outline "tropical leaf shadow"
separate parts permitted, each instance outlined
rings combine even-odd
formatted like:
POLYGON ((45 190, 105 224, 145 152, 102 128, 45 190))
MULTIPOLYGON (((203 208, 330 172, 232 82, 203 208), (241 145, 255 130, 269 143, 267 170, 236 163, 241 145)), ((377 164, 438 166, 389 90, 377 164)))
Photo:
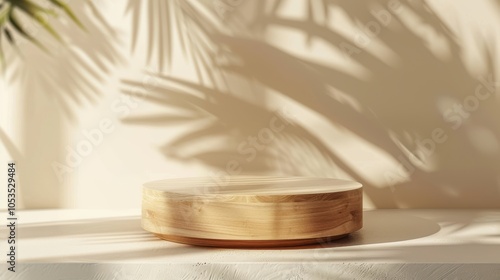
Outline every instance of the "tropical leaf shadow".
POLYGON ((165 1, 161 0, 145 1, 139 1, 129 0, 126 12, 131 14, 133 31, 132 38, 132 51, 136 53, 140 42, 147 42, 146 51, 146 59, 149 65, 159 72, 171 71, 173 61, 181 58, 192 63, 199 81, 217 87, 225 82, 216 68, 216 62, 217 56, 220 51, 218 47, 212 40, 212 34, 220 32, 223 27, 217 24, 217 14, 210 6, 209 1, 190 1, 179 0, 165 1), (147 32, 141 33, 146 28, 147 32))
MULTIPOLYGON (((399 12, 388 10, 392 20, 387 28, 382 28, 373 41, 384 45, 396 58, 396 62, 387 60, 368 49, 359 47, 353 38, 330 27, 324 22, 331 16, 330 9, 342 10, 354 25, 361 28, 368 22, 383 23, 373 14, 373 9, 387 7, 389 1, 323 1, 309 2, 305 19, 282 17, 278 10, 287 0, 278 0, 269 5, 257 0, 255 17, 247 25, 257 33, 256 37, 242 36, 236 33, 226 34, 212 33, 210 38, 233 57, 216 66, 224 75, 246 79, 265 89, 256 91, 254 95, 279 96, 315 112, 328 121, 332 127, 340 127, 380 150, 405 169, 395 175, 403 180, 394 181, 390 178, 374 183, 355 168, 351 162, 336 155, 330 144, 320 140, 307 124, 294 124, 295 133, 283 134, 282 144, 288 142, 307 150, 313 147, 318 153, 310 151, 311 157, 321 161, 323 166, 342 170, 347 176, 363 183, 368 198, 377 207, 479 207, 499 207, 497 180, 500 153, 485 153, 477 143, 482 138, 471 135, 471 131, 481 131, 498 143, 500 136, 500 130, 495 120, 499 117, 496 102, 484 102, 460 129, 455 129, 449 119, 443 117, 453 105, 460 103, 473 94, 482 81, 472 74, 462 59, 462 48, 453 32, 424 1, 400 1, 403 8, 416 16, 421 23, 435 32, 448 46, 446 57, 438 57, 428 46, 428 42, 411 28, 399 12), (291 54, 260 39, 267 30, 277 27, 304 34, 308 41, 319 40, 340 51, 340 44, 348 44, 357 50, 349 56, 351 62, 363 68, 369 75, 362 78, 347 72, 341 68, 291 54), (430 155, 426 155, 422 142, 432 136, 437 128, 446 136, 447 142, 437 146, 430 155), (337 91, 346 95, 358 105, 353 107, 339 99, 337 91), (481 181, 481 193, 474 187, 481 181)), ((269 115, 269 105, 266 101, 247 104, 244 98, 233 91, 215 92, 213 87, 188 84, 193 89, 210 102, 195 105, 212 114, 220 123, 237 130, 252 134, 265 127, 265 120, 269 115), (259 116, 257 120, 247 121, 240 111, 246 115, 259 116)), ((220 133, 231 136, 230 130, 219 130, 215 122, 173 142, 189 144, 203 136, 220 133)), ((210 164, 224 169, 222 164, 234 157, 235 147, 231 147, 230 151, 213 149, 207 157, 219 159, 210 164)), ((484 72, 495 77, 496 71, 491 46, 486 45, 482 54, 486 66, 484 72)), ((272 159, 280 158, 292 161, 291 154, 271 148, 272 159)), ((302 169, 287 169, 287 175, 306 175, 302 169)), ((181 102, 181 94, 158 90, 178 97, 174 102, 181 102)), ((165 77, 172 83, 183 85, 187 82, 165 77)))
POLYGON ((62 43, 54 39, 52 35, 39 26, 31 24, 29 20, 21 19, 25 27, 48 51, 44 52, 27 40, 19 36, 16 41, 17 53, 13 48, 5 49, 7 64, 5 79, 16 91, 8 94, 17 94, 23 101, 19 109, 23 116, 17 125, 21 128, 19 132, 22 146, 18 148, 23 153, 12 152, 8 140, 2 139, 10 154, 19 165, 19 175, 23 182, 20 198, 25 208, 34 208, 61 207, 67 203, 65 196, 66 191, 64 178, 59 177, 57 171, 53 169, 53 164, 64 162, 68 152, 65 148, 67 136, 66 132, 77 120, 78 110, 95 103, 101 95, 102 87, 114 67, 123 61, 118 48, 118 35, 115 27, 110 26, 104 18, 99 8, 91 1, 74 1, 69 4, 85 29, 65 20, 49 20, 51 25, 59 33, 62 43))

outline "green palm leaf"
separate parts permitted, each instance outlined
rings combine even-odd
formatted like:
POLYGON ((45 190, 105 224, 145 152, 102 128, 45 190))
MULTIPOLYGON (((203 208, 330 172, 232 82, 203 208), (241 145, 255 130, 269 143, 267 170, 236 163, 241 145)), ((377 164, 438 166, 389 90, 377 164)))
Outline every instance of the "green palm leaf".
POLYGON ((51 36, 60 42, 62 42, 62 38, 49 22, 48 18, 57 18, 58 14, 56 10, 60 10, 82 29, 85 29, 82 23, 75 15, 68 5, 59 0, 46 0, 55 9, 42 7, 31 0, 0 0, 0 63, 4 64, 4 55, 2 49, 2 37, 5 37, 10 45, 15 45, 15 39, 11 30, 33 43, 45 51, 48 51, 39 41, 26 31, 17 15, 18 12, 22 12, 32 21, 36 23, 46 30, 51 36))
POLYGON ((63 10, 66 14, 68 16, 81 28, 85 30, 85 28, 83 24, 81 22, 76 16, 67 4, 58 0, 50 0, 51 3, 55 6, 63 10))

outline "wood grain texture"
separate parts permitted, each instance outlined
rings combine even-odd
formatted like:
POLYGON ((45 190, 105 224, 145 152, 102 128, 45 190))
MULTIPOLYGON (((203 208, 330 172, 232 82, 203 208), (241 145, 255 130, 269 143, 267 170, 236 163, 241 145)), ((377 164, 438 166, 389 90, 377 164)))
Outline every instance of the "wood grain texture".
POLYGON ((331 179, 280 177, 243 177, 237 176, 219 182, 209 178, 179 179, 164 180, 145 184, 143 190, 142 227, 164 239, 176 242, 205 246, 232 247, 254 247, 295 246, 321 242, 321 240, 344 236, 362 228, 362 189, 359 183, 341 180, 331 179))

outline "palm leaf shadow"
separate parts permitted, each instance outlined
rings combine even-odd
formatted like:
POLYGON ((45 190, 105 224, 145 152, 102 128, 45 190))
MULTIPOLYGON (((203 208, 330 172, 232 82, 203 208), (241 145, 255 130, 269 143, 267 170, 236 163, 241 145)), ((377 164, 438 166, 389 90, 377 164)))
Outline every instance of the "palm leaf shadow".
MULTIPOLYGON (((419 141, 429 136, 436 127, 450 128, 436 104, 441 99, 460 101, 473 92, 479 81, 470 74, 460 56, 462 51, 453 33, 431 8, 417 1, 402 4, 449 43, 449 59, 440 59, 427 48, 425 41, 403 22, 395 12, 391 12, 394 28, 386 28, 374 39, 381 42, 398 56, 398 65, 392 65, 370 52, 364 50, 351 56, 352 61, 367 69, 372 75, 367 79, 362 79, 335 68, 292 55, 258 40, 233 36, 212 35, 212 39, 237 58, 237 64, 232 61, 217 66, 222 72, 255 81, 320 114, 333 125, 345 128, 383 151, 395 161, 406 161, 410 180, 392 185, 376 186, 357 172, 305 127, 295 124, 296 133, 284 134, 282 139, 305 149, 312 147, 320 153, 314 157, 324 157, 324 163, 332 162, 354 179, 364 183, 367 195, 376 207, 413 207, 439 207, 444 204, 460 206, 469 205, 498 205, 496 193, 496 176, 499 157, 481 154, 467 140, 466 130, 446 131, 454 143, 441 146, 431 157, 437 164, 434 170, 430 171, 422 167, 429 158, 422 158, 418 151, 419 141), (331 93, 332 89, 346 93, 360 104, 362 109, 356 109, 337 100, 331 93), (484 195, 478 196, 472 187, 476 178, 481 178, 486 185, 484 195), (463 162, 458 157, 472 154, 472 161, 463 162), (446 185, 452 185, 454 189, 452 194, 446 185), (456 147, 462 150, 456 154, 456 147), (471 172, 476 176, 470 177, 471 172)), ((309 12, 305 21, 279 17, 278 9, 286 0, 278 0, 268 9, 259 1, 261 9, 250 26, 262 33, 271 27, 282 27, 304 33, 309 40, 320 39, 336 49, 341 42, 357 46, 352 39, 331 29, 317 17, 318 12, 309 12)), ((227 127, 238 129, 247 125, 233 108, 240 108, 253 116, 270 116, 263 104, 247 104, 230 92, 214 93, 213 88, 190 84, 189 87, 212 102, 200 106, 204 109, 219 104, 217 111, 229 112, 228 116, 211 113, 227 127), (226 125, 235 120, 240 121, 231 126, 226 125)), ((343 10, 355 24, 360 25, 370 21, 378 21, 369 10, 372 6, 385 7, 388 1, 373 0, 368 3, 349 1, 321 1, 325 19, 330 16, 328 9, 334 7, 343 10)), ((471 118, 484 125, 499 138, 500 132, 490 117, 499 115, 494 107, 488 104, 471 118)), ((188 144, 214 132, 230 135, 229 130, 220 129, 215 123, 176 140, 174 145, 188 144)), ((485 50, 485 59, 488 63, 487 73, 496 73, 492 63, 491 51, 485 50)), ((211 157, 217 154, 229 160, 236 149, 232 146, 233 153, 215 150, 211 157)), ((302 170, 292 169, 290 175, 303 175, 302 170)), ((283 151, 272 156, 282 156, 285 162, 288 154, 283 155, 283 151)), ((257 122, 259 128, 265 127, 265 121, 257 122)), ((221 168, 222 161, 211 165, 221 168)), ((169 80, 185 85, 185 81, 169 80)), ((184 97, 177 95, 176 103, 184 97)), ((255 128, 248 133, 255 133, 255 128)))
POLYGON ((143 21, 147 21, 146 25, 148 32, 144 34, 147 44, 146 58, 149 64, 153 61, 158 61, 158 72, 169 71, 175 58, 174 54, 179 55, 178 52, 193 64, 198 78, 201 83, 209 83, 215 87, 224 81, 214 66, 219 52, 218 46, 211 39, 211 35, 220 31, 221 27, 217 22, 217 16, 208 3, 204 2, 176 0, 168 1, 159 0, 147 1, 139 1, 129 0, 127 9, 127 13, 131 13, 133 30, 132 35, 132 52, 137 52, 138 44, 143 38, 140 32, 143 27, 143 21))
MULTIPOLYGON (((338 167, 347 172, 350 176, 368 187, 367 193, 383 197, 386 204, 390 202, 392 196, 389 192, 370 187, 369 183, 350 166, 342 161, 340 157, 333 151, 309 129, 296 123, 287 126, 285 130, 276 135, 276 139, 254 158, 250 162, 237 147, 247 140, 249 136, 257 136, 260 130, 269 127, 269 121, 276 116, 275 112, 256 104, 246 101, 227 92, 223 92, 194 83, 164 76, 158 76, 176 86, 172 87, 161 86, 150 88, 149 94, 142 97, 148 101, 171 108, 174 107, 189 112, 189 114, 162 115, 131 117, 122 121, 129 124, 154 125, 168 126, 173 124, 188 125, 187 121, 200 120, 204 123, 191 132, 187 133, 164 145, 161 150, 167 157, 182 160, 193 160, 201 162, 213 168, 225 170, 228 162, 235 160, 241 164, 244 173, 269 174, 280 172, 290 175, 306 175, 303 168, 299 174, 297 167, 306 164, 318 167, 306 174, 318 176, 318 170, 324 170, 323 176, 331 176, 330 168, 338 167), (227 138, 223 149, 216 148, 186 156, 180 156, 176 152, 184 148, 199 145, 204 141, 215 136, 223 136, 227 138), (294 162, 291 157, 292 152, 309 156, 299 158, 294 162), (179 91, 174 88, 184 87, 186 91, 179 91), (209 96, 210 100, 199 97, 204 95, 209 96), (316 155, 315 159, 310 158, 311 153, 316 155), (193 92, 197 93, 198 97, 193 96, 193 92), (384 192, 385 196, 381 196, 380 192, 384 192), (208 116, 210 121, 206 123, 208 116)), ((128 88, 124 90, 124 94, 136 95, 135 90, 142 87, 142 84, 134 81, 123 81, 128 88)))
POLYGON ((64 34, 66 43, 60 43, 53 40, 38 29, 32 31, 47 48, 50 53, 44 54, 29 44, 21 44, 20 56, 16 59, 11 56, 12 72, 10 82, 14 83, 19 82, 23 91, 36 93, 41 92, 50 94, 50 98, 57 102, 64 113, 69 119, 74 119, 73 105, 81 106, 85 103, 95 103, 101 92, 98 85, 105 81, 106 76, 113 66, 121 62, 122 58, 117 48, 118 35, 102 16, 99 10, 92 1, 79 1, 71 4, 73 10, 78 11, 89 10, 85 13, 78 12, 78 17, 84 26, 85 30, 80 29, 75 25, 56 22, 52 23, 60 34, 64 34))
MULTIPOLYGON (((309 104, 308 96, 304 96, 299 93, 310 92, 317 94, 322 100, 326 94, 326 84, 316 78, 316 74, 311 72, 304 64, 293 57, 259 42, 246 39, 239 39, 228 36, 215 35, 212 40, 224 45, 240 58, 254 64, 237 67, 224 65, 220 67, 227 72, 248 78, 256 78, 262 83, 269 86, 270 82, 278 80, 277 84, 284 87, 270 87, 281 92, 294 92, 296 101, 322 113, 333 119, 331 111, 324 106, 319 107, 315 104, 309 104), (250 58, 234 49, 242 46, 246 46, 255 53, 266 54, 265 56, 250 58), (272 57, 282 63, 270 65, 264 61, 268 57, 272 57), (256 77, 251 73, 254 66, 264 66, 256 71, 260 76, 256 77), (282 74, 281 67, 286 67, 288 75, 276 76, 282 74), (299 78, 290 80, 290 76, 299 78), (269 49, 273 53, 266 53, 269 49), (263 81, 258 78, 269 79, 263 81), (295 71, 292 75, 289 71, 295 71), (260 47, 265 45, 265 49, 260 47)), ((369 187, 368 183, 315 136, 303 127, 297 126, 292 133, 288 130, 284 137, 288 140, 292 139, 296 143, 301 143, 300 148, 304 149, 311 143, 314 148, 319 150, 321 155, 326 158, 325 162, 335 162, 352 177, 369 187)), ((374 142, 378 143, 382 146, 392 148, 394 152, 399 151, 385 134, 375 129, 378 125, 340 104, 331 104, 331 99, 330 104, 341 112, 335 116, 347 121, 347 128, 357 127, 357 131, 367 137, 372 137, 374 142), (361 121, 353 121, 361 118, 365 120, 361 121)), ((221 99, 215 98, 215 102, 220 105, 218 111, 227 112, 229 108, 238 108, 238 112, 232 112, 225 118, 217 118, 223 122, 238 120, 232 127, 237 128, 246 127, 246 123, 241 122, 242 118, 238 116, 239 110, 248 104, 243 105, 241 101, 227 93, 221 94, 217 95, 232 99, 229 105, 225 106, 221 99)), ((190 140, 198 140, 202 136, 212 136, 214 132, 218 133, 216 124, 183 137, 173 142, 188 145, 190 140)), ((232 148, 232 152, 222 151, 214 151, 207 154, 209 158, 224 158, 211 166, 224 169, 222 164, 237 156, 236 149, 232 148)), ((248 115, 257 116, 263 116, 262 107, 253 105, 248 115)), ((202 88, 191 83, 190 87, 195 87, 204 94, 213 97, 213 90, 209 88, 202 88)), ((391 199, 391 194, 384 190, 386 205, 391 199)), ((259 128, 265 127, 265 122, 253 122, 259 128)), ((368 188, 368 192, 379 193, 382 192, 374 188, 368 188)), ((247 131, 247 135, 256 133, 252 131, 247 131)), ((127 120, 137 123, 138 119, 127 120)), ((290 161, 286 156, 283 162, 290 161)))
MULTIPOLYGON (((308 85, 300 85, 311 76, 308 69, 295 63, 296 67, 282 61, 294 61, 294 56, 285 57, 274 67, 265 61, 265 57, 273 57, 273 61, 278 61, 279 51, 259 42, 246 41, 239 38, 224 37, 225 43, 229 43, 231 50, 242 58, 244 66, 229 66, 239 73, 253 78, 325 116, 332 122, 339 123, 385 151, 397 161, 407 151, 415 151, 420 140, 430 134, 435 127, 450 127, 442 118, 442 112, 436 109, 424 111, 420 108, 436 108, 436 104, 441 97, 460 101, 472 94, 479 81, 470 74, 461 58, 461 48, 455 41, 454 35, 427 5, 414 1, 410 4, 404 4, 447 41, 450 47, 449 59, 444 61, 438 58, 426 47, 425 42, 403 23, 396 14, 392 13, 393 23, 397 28, 387 28, 382 30, 376 39, 382 42, 398 55, 398 67, 390 66, 368 51, 361 51, 350 58, 373 73, 369 80, 362 80, 336 69, 303 59, 299 60, 316 71, 308 85), (325 84, 352 96, 364 107, 363 118, 356 118, 355 114, 347 112, 339 106, 332 105, 333 101, 318 84, 325 84), (365 130, 363 123, 373 128, 367 136, 362 134, 365 130), (371 126, 366 120, 375 120, 382 125, 371 126), (397 135, 397 141, 389 140, 390 133, 397 135), (280 70, 280 65, 286 65, 286 72, 280 70), (319 104, 310 104, 315 100, 320 100, 319 104), (321 104, 327 104, 326 108, 322 108, 321 104), (403 149, 393 145, 403 145, 403 149), (308 91, 308 98, 303 97, 308 91), (378 134, 381 138, 375 139, 378 134)), ((446 201, 448 205, 484 205, 486 199, 491 207, 497 205, 495 176, 499 160, 498 155, 493 158, 479 154, 467 141, 465 130, 445 132, 460 134, 454 140, 463 150, 457 155, 473 154, 476 159, 457 167, 468 171, 452 175, 456 170, 455 164, 460 156, 450 156, 450 152, 438 150, 434 155, 439 163, 438 171, 428 172, 415 165, 411 166, 414 170, 411 175, 411 182, 395 185, 396 195, 403 205, 411 205, 411 200, 437 207, 446 201), (470 178, 471 171, 486 182, 488 195, 477 196, 473 187, 475 179, 470 178), (456 191, 453 196, 439 185, 453 185, 456 191), (407 188, 411 184, 419 187, 407 188)), ((313 20, 295 20, 281 17, 276 13, 255 20, 274 26, 298 30, 336 47, 343 43, 357 44, 348 38, 313 20)), ((331 1, 331 4, 342 9, 359 25, 369 22, 377 22, 368 5, 353 1, 331 1)), ((484 110, 476 113, 473 118, 485 125, 500 139, 499 128, 492 123, 491 114, 497 115, 497 111, 486 104, 484 110)), ((491 50, 484 50, 484 56, 488 66, 485 72, 495 74, 495 70, 492 64, 491 50)), ((387 1, 370 1, 371 4, 386 5, 387 1)))
MULTIPOLYGON (((272 113, 245 101, 239 99, 226 92, 197 84, 191 82, 165 76, 157 76, 171 85, 151 86, 147 95, 142 97, 147 101, 182 111, 184 113, 128 117, 122 121, 129 124, 154 125, 168 125, 175 124, 186 125, 188 121, 192 127, 194 122, 202 123, 194 131, 184 134, 161 148, 162 152, 169 157, 181 160, 196 160, 212 167, 223 169, 228 161, 232 159, 247 163, 244 167, 246 172, 251 173, 264 172, 270 168, 268 161, 270 155, 265 151, 261 151, 255 160, 247 161, 246 157, 237 152, 238 146, 249 136, 257 134, 262 125, 272 117, 272 113), (189 155, 184 155, 181 151, 185 148, 218 136, 224 144, 219 146, 216 145, 189 155), (256 112, 258 117, 253 117, 256 112), (229 111, 228 108, 235 108, 229 111)), ((127 88, 123 93, 134 95, 136 89, 141 88, 142 84, 135 81, 127 80, 123 82, 127 88)))
POLYGON ((78 13, 78 17, 85 27, 85 31, 73 24, 68 24, 62 21, 50 22, 63 38, 64 43, 57 42, 46 32, 33 26, 32 34, 48 49, 49 53, 45 53, 25 40, 18 39, 19 53, 7 56, 9 67, 6 72, 6 79, 11 85, 16 85, 23 102, 20 110, 23 112, 20 134, 23 145, 17 149, 23 152, 14 151, 6 136, 1 140, 15 161, 19 163, 20 177, 23 182, 23 191, 20 196, 21 203, 27 208, 48 208, 61 207, 66 203, 64 181, 53 168, 52 164, 65 161, 64 140, 67 136, 66 128, 76 120, 76 110, 86 105, 96 102, 101 94, 101 86, 115 65, 121 62, 121 55, 117 48, 117 34, 114 28, 108 24, 92 1, 77 1, 71 3, 71 8, 78 13))

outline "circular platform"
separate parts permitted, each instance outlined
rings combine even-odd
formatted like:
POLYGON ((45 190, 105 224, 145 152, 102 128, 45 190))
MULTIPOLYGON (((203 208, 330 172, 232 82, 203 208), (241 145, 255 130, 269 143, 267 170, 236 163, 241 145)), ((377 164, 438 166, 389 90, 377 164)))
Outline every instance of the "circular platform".
POLYGON ((238 176, 227 178, 199 178, 171 179, 146 183, 143 189, 142 218, 142 227, 163 239, 175 242, 204 246, 229 247, 270 247, 306 245, 342 237, 362 228, 362 185, 356 182, 323 178, 284 177, 256 177, 238 176))

